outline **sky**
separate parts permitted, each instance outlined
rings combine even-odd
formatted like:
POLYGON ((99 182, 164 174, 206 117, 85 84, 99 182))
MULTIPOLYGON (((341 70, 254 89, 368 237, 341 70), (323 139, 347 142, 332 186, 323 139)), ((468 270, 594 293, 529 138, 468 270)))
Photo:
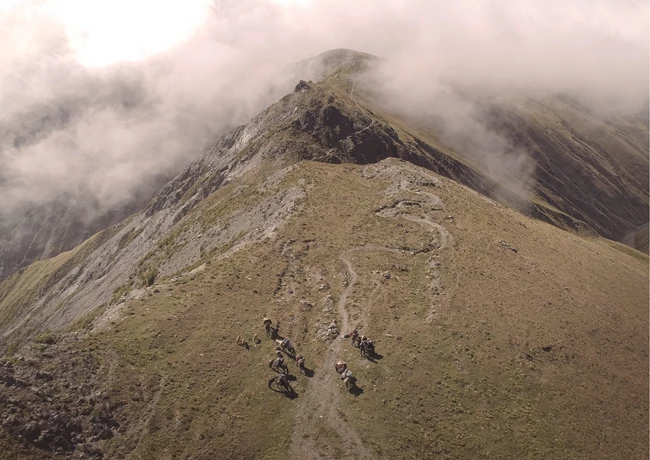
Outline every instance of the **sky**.
POLYGON ((374 77, 376 88, 395 104, 423 116, 448 114, 455 133, 473 133, 488 145, 502 145, 476 123, 471 109, 449 97, 449 87, 478 87, 498 91, 526 91, 534 95, 560 92, 574 94, 606 113, 633 113, 645 106, 648 96, 648 1, 626 0, 453 0, 183 0, 0 0, 0 218, 8 219, 61 196, 88 209, 88 215, 126 203, 139 189, 180 170, 227 130, 245 122, 292 89, 299 77, 286 64, 335 48, 350 48, 386 58, 374 77))

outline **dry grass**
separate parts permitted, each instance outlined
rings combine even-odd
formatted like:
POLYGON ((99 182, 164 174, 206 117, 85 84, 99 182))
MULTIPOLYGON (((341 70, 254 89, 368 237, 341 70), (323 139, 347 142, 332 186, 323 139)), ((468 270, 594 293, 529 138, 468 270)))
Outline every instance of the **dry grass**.
MULTIPOLYGON (((304 205, 274 237, 244 248, 225 259, 215 259, 201 272, 156 286, 151 295, 128 303, 123 319, 102 332, 84 339, 103 355, 116 353, 116 366, 107 385, 112 400, 122 404, 123 433, 105 444, 109 458, 286 458, 292 450, 297 420, 307 420, 310 428, 303 436, 323 458, 348 458, 336 428, 318 416, 320 409, 306 405, 314 385, 289 363, 298 397, 292 400, 266 388, 273 345, 263 334, 261 319, 266 315, 281 322, 280 334, 290 336, 316 374, 330 379, 337 397, 323 404, 335 404, 340 426, 356 431, 374 458, 576 458, 645 458, 648 454, 648 257, 602 239, 584 239, 482 199, 468 189, 446 180, 441 187, 424 187, 442 198, 445 211, 411 211, 445 226, 453 238, 453 245, 439 255, 441 287, 439 296, 432 295, 430 253, 392 253, 382 248, 423 248, 439 235, 412 221, 377 216, 375 210, 397 198, 418 198, 412 191, 386 193, 394 179, 363 179, 361 166, 302 163, 288 175, 284 187, 303 179, 309 192, 304 205), (358 398, 346 393, 333 370, 323 367, 330 345, 315 338, 323 325, 338 317, 335 305, 349 278, 340 256, 353 247, 366 247, 350 255, 358 277, 346 305, 350 323, 374 339, 383 358, 374 363, 364 359, 346 341, 339 352, 355 373, 363 392, 358 398), (239 335, 250 342, 250 351, 236 345, 234 339, 239 335), (252 335, 264 338, 260 346, 253 346, 252 335)), ((391 159, 387 164, 407 166, 391 159)))

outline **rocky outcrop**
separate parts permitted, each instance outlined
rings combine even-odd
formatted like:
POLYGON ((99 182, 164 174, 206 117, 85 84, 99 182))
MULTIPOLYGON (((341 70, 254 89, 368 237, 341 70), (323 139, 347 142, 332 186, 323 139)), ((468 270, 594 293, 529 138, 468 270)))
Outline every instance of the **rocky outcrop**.
POLYGON ((120 431, 120 423, 116 420, 119 407, 110 398, 99 375, 101 366, 97 362, 96 356, 71 350, 70 345, 77 340, 74 335, 61 336, 56 344, 43 340, 33 346, 31 352, 19 358, 0 360, 0 422, 2 430, 20 441, 26 453, 34 458, 40 458, 47 454, 72 455, 76 458, 97 459, 104 457, 100 445, 120 431))

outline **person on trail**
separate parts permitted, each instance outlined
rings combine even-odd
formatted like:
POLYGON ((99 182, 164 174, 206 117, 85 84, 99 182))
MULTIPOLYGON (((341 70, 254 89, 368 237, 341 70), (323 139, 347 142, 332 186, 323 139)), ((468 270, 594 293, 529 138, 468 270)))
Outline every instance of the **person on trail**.
POLYGON ((272 333, 272 321, 270 318, 266 317, 264 317, 263 322, 266 333, 270 336, 272 333))
POLYGON ((247 349, 247 351, 250 347, 247 341, 244 341, 241 336, 237 336, 237 337, 236 341, 238 346, 241 346, 247 349))
POLYGON ((301 355, 297 355, 295 359, 301 373, 306 373, 305 366, 305 358, 301 355))
POLYGON ((365 356, 370 356, 374 355, 375 351, 374 343, 369 339, 365 336, 362 336, 359 346, 360 351, 362 356, 367 355, 365 356))
POLYGON ((348 391, 351 391, 354 386, 355 382, 355 378, 352 373, 349 369, 346 369, 341 375, 340 379, 344 382, 345 386, 348 391))
POLYGON ((355 328, 350 335, 351 337, 351 342, 352 346, 354 346, 358 347, 360 339, 358 331, 355 328))
POLYGON ((293 389, 290 385, 288 378, 286 374, 281 374, 276 376, 269 380, 268 387, 270 388, 274 382, 278 388, 282 391, 290 395, 294 393, 293 389))
POLYGON ((278 348, 286 353, 291 355, 295 355, 296 353, 295 349, 289 339, 285 337, 284 339, 280 340, 275 339, 278 344, 278 348))
POLYGON ((351 377, 352 377, 352 372, 348 369, 347 369, 341 373, 340 379, 345 381, 347 379, 351 377))
POLYGON ((347 368, 347 363, 342 361, 338 361, 335 366, 335 369, 337 373, 342 374, 347 368))

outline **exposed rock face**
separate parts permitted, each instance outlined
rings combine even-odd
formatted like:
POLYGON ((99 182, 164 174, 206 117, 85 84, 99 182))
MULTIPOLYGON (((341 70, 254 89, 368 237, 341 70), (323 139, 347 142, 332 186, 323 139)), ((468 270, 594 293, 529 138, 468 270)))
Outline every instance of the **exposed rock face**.
POLYGON ((308 83, 303 80, 300 80, 298 84, 295 86, 294 91, 295 92, 304 92, 310 89, 311 89, 311 87, 308 83))

